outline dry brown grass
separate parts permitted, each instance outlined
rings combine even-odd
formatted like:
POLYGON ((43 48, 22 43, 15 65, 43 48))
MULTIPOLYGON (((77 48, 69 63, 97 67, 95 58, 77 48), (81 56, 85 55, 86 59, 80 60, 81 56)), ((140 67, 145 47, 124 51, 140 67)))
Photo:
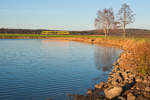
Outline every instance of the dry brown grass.
POLYGON ((137 66, 138 64, 137 70, 144 75, 150 75, 150 44, 145 42, 146 43, 139 43, 135 48, 133 51, 135 53, 135 57, 138 63, 137 66))
POLYGON ((130 40, 128 41, 124 44, 124 46, 125 52, 123 53, 118 61, 121 67, 125 68, 126 69, 134 71, 132 72, 137 72, 144 75, 150 75, 150 43, 145 41, 141 41, 135 42, 134 40, 130 40))

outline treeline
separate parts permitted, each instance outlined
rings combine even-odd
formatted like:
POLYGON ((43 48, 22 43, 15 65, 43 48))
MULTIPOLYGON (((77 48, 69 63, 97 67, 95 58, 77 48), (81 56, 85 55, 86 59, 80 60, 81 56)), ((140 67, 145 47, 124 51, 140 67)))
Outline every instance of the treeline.
MULTIPOLYGON (((0 28, 0 33, 2 34, 6 33, 4 34, 41 34, 42 31, 46 31, 43 29, 44 30, 40 29, 42 30, 34 29, 12 29, 4 28, 0 28)), ((149 36, 150 38, 150 30, 144 29, 126 29, 127 35, 128 36, 144 37, 149 36)), ((71 35, 104 35, 104 34, 103 30, 89 30, 85 31, 69 31, 71 35)), ((114 31, 111 31, 110 35, 119 36, 121 36, 123 32, 122 29, 118 29, 114 31)), ((50 31, 52 31, 51 29, 50 31)))
MULTIPOLYGON (((5 34, 41 34, 42 31, 59 31, 57 30, 43 30, 45 29, 41 30, 43 29, 40 30, 36 29, 38 30, 34 29, 12 29, 4 28, 0 28, 0 33, 5 34)), ((69 31, 71 35, 93 35, 98 34, 96 35, 100 34, 104 34, 101 32, 99 32, 95 30, 91 30, 89 31, 69 31)))
POLYGON ((0 31, 0 33, 5 34, 42 34, 40 33, 44 30, 40 30, 26 29, 11 29, 5 28, 1 28, 0 31))

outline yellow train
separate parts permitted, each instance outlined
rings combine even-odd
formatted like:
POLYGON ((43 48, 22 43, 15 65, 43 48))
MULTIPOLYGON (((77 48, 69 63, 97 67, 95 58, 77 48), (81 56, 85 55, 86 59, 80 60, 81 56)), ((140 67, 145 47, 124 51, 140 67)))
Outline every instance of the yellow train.
POLYGON ((71 34, 67 31, 42 31, 41 34, 48 35, 68 35, 71 34))

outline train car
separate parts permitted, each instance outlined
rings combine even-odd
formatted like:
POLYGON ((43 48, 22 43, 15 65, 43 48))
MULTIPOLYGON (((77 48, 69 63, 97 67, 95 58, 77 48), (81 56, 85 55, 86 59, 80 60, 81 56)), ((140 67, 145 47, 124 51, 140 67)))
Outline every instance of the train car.
POLYGON ((41 34, 48 35, 68 35, 71 34, 67 31, 42 31, 41 34))

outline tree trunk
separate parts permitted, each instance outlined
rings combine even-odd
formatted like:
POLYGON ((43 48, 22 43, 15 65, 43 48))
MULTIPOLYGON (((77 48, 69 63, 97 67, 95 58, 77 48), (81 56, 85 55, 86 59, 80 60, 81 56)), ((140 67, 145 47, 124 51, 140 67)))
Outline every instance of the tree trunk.
POLYGON ((108 28, 107 31, 108 37, 110 35, 109 30, 108 28))
POLYGON ((108 30, 104 29, 105 38, 107 35, 107 31, 108 30))
POLYGON ((124 34, 123 32, 123 37, 126 37, 126 20, 127 14, 126 16, 127 12, 126 14, 126 9, 124 9, 124 17, 123 26, 123 30, 124 34))
POLYGON ((124 24, 123 27, 123 37, 126 37, 126 29, 124 24))

